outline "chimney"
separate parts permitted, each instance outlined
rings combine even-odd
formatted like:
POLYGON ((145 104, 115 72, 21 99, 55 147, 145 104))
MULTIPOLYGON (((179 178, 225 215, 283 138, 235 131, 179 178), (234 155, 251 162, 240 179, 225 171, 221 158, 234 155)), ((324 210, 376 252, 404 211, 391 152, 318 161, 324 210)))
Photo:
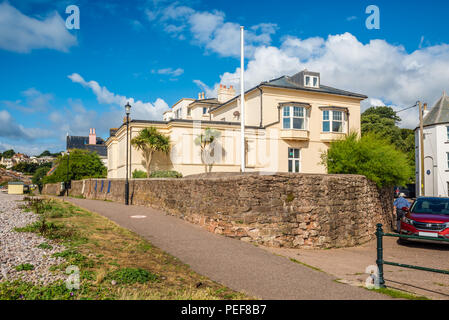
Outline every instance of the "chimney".
POLYGON ((202 92, 198 93, 198 100, 201 100, 201 93, 202 92))
POLYGON ((202 97, 203 101, 205 98, 205 94, 206 93, 202 92, 202 97))
POLYGON ((428 104, 426 103, 424 103, 423 108, 423 117, 424 117, 428 114, 430 110, 427 110, 427 108, 428 104))
POLYGON ((91 128, 90 130, 89 137, 89 144, 91 145, 95 145, 96 143, 96 137, 95 128, 91 128))
POLYGON ((219 89, 218 87, 217 98, 220 103, 223 103, 235 97, 235 90, 232 85, 231 85, 228 89, 226 85, 221 85, 221 83, 219 89))

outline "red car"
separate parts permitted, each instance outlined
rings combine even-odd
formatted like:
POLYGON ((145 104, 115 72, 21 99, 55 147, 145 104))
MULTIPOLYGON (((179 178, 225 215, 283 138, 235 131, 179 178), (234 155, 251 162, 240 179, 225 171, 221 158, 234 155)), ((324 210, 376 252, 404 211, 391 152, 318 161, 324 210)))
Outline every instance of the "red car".
MULTIPOLYGON (((429 197, 421 197, 416 199, 410 209, 404 207, 403 209, 406 213, 401 222, 401 227, 400 234, 422 236, 437 238, 449 239, 449 198, 429 197)), ((442 244, 446 242, 438 242, 442 244)), ((405 240, 402 237, 401 240, 405 240)))

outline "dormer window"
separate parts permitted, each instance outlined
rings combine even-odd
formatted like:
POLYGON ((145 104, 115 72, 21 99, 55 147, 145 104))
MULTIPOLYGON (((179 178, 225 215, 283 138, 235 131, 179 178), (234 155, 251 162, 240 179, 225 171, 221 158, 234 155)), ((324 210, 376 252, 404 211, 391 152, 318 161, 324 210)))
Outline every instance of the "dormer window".
POLYGON ((319 77, 310 75, 305 75, 304 82, 305 86, 308 87, 319 88, 319 77))

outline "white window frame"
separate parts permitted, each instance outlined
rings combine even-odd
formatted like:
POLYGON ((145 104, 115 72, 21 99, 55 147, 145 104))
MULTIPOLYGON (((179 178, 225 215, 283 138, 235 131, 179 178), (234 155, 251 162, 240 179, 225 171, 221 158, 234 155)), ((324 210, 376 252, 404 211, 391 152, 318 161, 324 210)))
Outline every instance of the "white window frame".
POLYGON ((207 107, 203 107, 202 111, 202 115, 207 115, 208 111, 208 108, 207 107))
POLYGON ((294 106, 283 106, 282 109, 282 128, 288 130, 307 130, 307 109, 304 107, 300 106, 296 106, 292 105, 294 106), (293 127, 294 121, 294 119, 302 119, 303 121, 303 127, 301 128, 295 128, 293 127), (299 112, 302 108, 302 116, 295 115, 295 109, 296 107, 299 112), (289 119, 289 127, 285 127, 285 123, 284 119, 289 119), (285 111, 288 107, 288 115, 285 115, 285 111))
POLYGON ((315 88, 319 88, 320 84, 320 81, 318 76, 306 75, 304 77, 304 86, 309 87, 315 88), (310 79, 310 83, 308 85, 307 82, 308 77, 310 79), (316 84, 314 84, 314 80, 316 80, 316 84))
POLYGON ((289 146, 288 151, 288 172, 291 173, 297 173, 301 172, 301 149, 297 148, 290 148, 289 146), (295 156, 295 151, 297 150, 298 152, 298 157, 295 156), (290 170, 290 164, 291 162, 291 166, 292 170, 290 170), (293 154, 292 156, 290 155, 293 154), (297 167, 296 165, 297 163, 297 167))
POLYGON ((326 109, 322 110, 322 121, 321 119, 322 125, 322 132, 325 133, 346 133, 346 114, 347 113, 342 110, 330 109, 326 109), (334 131, 333 128, 333 123, 336 122, 341 122, 341 125, 342 131, 334 131), (341 115, 341 119, 335 119, 334 117, 334 113, 340 113, 341 115), (329 130, 325 131, 324 125, 325 121, 329 123, 329 130), (328 117, 326 120, 325 117, 326 111, 328 113, 328 117))
POLYGON ((447 132, 446 140, 449 141, 449 126, 446 126, 446 134, 447 132))

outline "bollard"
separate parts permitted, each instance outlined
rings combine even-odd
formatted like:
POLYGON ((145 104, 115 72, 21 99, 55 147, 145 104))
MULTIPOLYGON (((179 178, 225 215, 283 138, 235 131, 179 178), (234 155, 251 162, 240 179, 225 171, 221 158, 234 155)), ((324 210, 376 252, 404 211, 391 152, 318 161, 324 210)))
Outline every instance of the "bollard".
POLYGON ((383 234, 382 224, 377 224, 376 236, 377 238, 377 258, 376 262, 378 269, 379 284, 380 288, 385 288, 385 283, 383 273, 383 262, 384 264, 383 257, 383 238, 384 232, 383 234))

